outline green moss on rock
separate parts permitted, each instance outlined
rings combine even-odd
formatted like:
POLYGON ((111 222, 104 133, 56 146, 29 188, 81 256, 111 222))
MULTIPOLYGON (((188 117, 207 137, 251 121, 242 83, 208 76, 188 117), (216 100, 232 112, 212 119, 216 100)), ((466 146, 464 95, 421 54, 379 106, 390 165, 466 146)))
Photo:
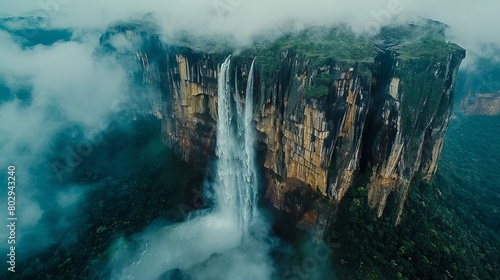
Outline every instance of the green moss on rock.
POLYGON ((320 85, 316 86, 309 86, 305 88, 304 92, 304 96, 308 99, 318 99, 327 95, 328 95, 329 89, 329 88, 323 85, 320 85))
POLYGON ((444 40, 429 36, 428 36, 421 39, 406 45, 399 51, 399 59, 414 59, 423 57, 436 58, 438 59, 447 57, 452 52, 456 50, 464 50, 457 45, 453 43, 446 43, 444 40))

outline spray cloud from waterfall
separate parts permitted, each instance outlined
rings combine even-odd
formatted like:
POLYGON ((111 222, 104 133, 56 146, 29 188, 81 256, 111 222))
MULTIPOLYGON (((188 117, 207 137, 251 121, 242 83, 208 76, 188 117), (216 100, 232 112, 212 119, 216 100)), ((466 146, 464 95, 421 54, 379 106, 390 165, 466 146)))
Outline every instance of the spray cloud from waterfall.
POLYGON ((123 239, 117 240, 113 247, 115 260, 111 263, 114 277, 121 279, 137 279, 141 277, 148 279, 156 279, 160 276, 175 279, 179 274, 197 279, 271 279, 273 271, 268 252, 270 246, 268 234, 269 226, 261 215, 257 205, 258 193, 258 179, 255 161, 253 123, 253 79, 254 63, 250 66, 246 87, 237 84, 236 70, 231 63, 231 56, 220 67, 218 78, 218 106, 217 137, 215 179, 207 186, 208 196, 213 198, 214 202, 212 208, 196 211, 184 222, 159 227, 155 225, 135 236, 134 240, 139 244, 139 249, 131 251, 125 250, 123 244, 129 242, 123 239))
MULTIPOLYGON (((348 21, 358 31, 363 32, 369 22, 386 23, 377 19, 388 9, 390 3, 400 4, 394 17, 411 18, 414 12, 421 16, 443 21, 450 25, 449 38, 475 53, 494 54, 500 43, 497 33, 499 3, 484 0, 469 6, 470 1, 460 0, 426 1, 330 1, 318 0, 297 2, 289 1, 222 1, 187 0, 126 2, 114 0, 108 1, 49 1, 27 0, 22 1, 5 1, 0 8, 0 12, 16 15, 35 9, 34 15, 47 15, 47 9, 57 8, 57 12, 48 10, 53 27, 68 27, 77 30, 74 36, 79 42, 59 42, 52 45, 23 49, 7 34, 0 32, 0 45, 3 51, 0 57, 0 75, 12 88, 32 90, 32 97, 29 102, 5 102, 0 109, 1 120, 6 120, 0 127, 4 137, 0 147, 4 161, 11 158, 19 158, 18 163, 27 166, 41 159, 53 136, 60 128, 74 122, 92 128, 105 118, 115 99, 119 98, 127 84, 123 74, 113 61, 98 62, 90 55, 104 29, 108 24, 153 12, 166 40, 178 30, 198 31, 204 35, 233 35, 240 44, 247 43, 252 36, 270 30, 277 33, 314 24, 320 25, 348 21), (77 35, 82 28, 95 31, 77 35), (50 6, 40 6, 41 2, 58 4, 50 6), (227 4, 215 8, 214 3, 227 4)), ((218 202, 214 208, 195 212, 187 222, 158 229, 153 226, 136 237, 139 248, 133 252, 123 247, 129 246, 120 238, 111 249, 116 250, 117 275, 139 274, 146 261, 139 262, 141 257, 151 263, 146 272, 156 276, 171 268, 179 267, 183 273, 196 279, 202 272, 207 279, 220 279, 220 271, 210 271, 210 267, 225 267, 227 279, 237 279, 243 270, 256 279, 264 279, 273 272, 267 258, 267 242, 258 242, 268 237, 264 219, 255 206, 256 184, 253 151, 249 142, 254 140, 253 131, 245 128, 248 123, 251 102, 242 102, 253 91, 247 88, 246 94, 236 94, 235 88, 245 88, 231 78, 235 73, 228 60, 221 73, 227 77, 222 80, 227 103, 219 103, 225 113, 227 127, 216 133, 225 147, 217 147, 219 162, 214 171, 215 182, 207 182, 211 197, 218 202), (231 169, 220 170, 223 164, 231 169), (251 232, 249 239, 244 232, 251 232)), ((23 196, 27 203, 23 208, 26 233, 23 240, 30 240, 30 248, 42 249, 62 239, 74 239, 70 234, 79 205, 86 200, 84 188, 80 186, 70 186, 65 190, 56 189, 48 182, 41 183, 37 178, 30 178, 25 170, 23 196), (59 218, 56 229, 44 220, 44 215, 56 213, 59 218), (40 189, 50 190, 57 194, 49 199, 39 193, 40 189)))

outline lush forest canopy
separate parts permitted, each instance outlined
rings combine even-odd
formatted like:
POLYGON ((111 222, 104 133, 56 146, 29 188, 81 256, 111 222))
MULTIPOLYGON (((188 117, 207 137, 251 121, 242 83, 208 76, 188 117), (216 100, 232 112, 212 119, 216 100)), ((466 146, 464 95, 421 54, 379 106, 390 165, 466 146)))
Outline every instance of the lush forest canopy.
POLYGON ((399 226, 393 228, 391 219, 385 216, 375 222, 366 202, 367 191, 363 186, 351 190, 348 196, 341 204, 338 219, 331 233, 332 240, 340 243, 340 247, 333 250, 334 265, 341 279, 500 279, 500 247, 499 184, 500 144, 497 139, 500 134, 500 117, 491 117, 477 116, 473 117, 459 116, 451 121, 437 174, 431 184, 414 185, 410 190, 403 220, 399 226))

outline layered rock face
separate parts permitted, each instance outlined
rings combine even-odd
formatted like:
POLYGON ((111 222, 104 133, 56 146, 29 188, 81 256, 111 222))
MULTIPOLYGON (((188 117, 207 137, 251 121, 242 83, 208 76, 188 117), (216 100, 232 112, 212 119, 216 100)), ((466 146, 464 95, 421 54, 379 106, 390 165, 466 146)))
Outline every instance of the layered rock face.
POLYGON ((500 115, 500 92, 496 93, 480 93, 472 95, 468 95, 465 99, 462 100, 461 104, 461 108, 463 112, 467 115, 487 115, 491 116, 500 115))
POLYGON ((475 65, 460 71, 457 80, 457 85, 458 89, 457 93, 459 104, 455 101, 455 106, 460 106, 461 112, 467 115, 478 115, 493 116, 500 115, 500 63, 491 59, 487 59, 483 57, 475 60, 475 65))
POLYGON ((389 75, 374 83, 382 82, 382 92, 373 92, 382 97, 378 107, 369 115, 373 122, 371 127, 377 129, 366 138, 372 146, 367 152, 366 164, 371 166, 372 172, 368 197, 369 205, 377 210, 377 215, 381 216, 386 205, 389 194, 395 191, 397 204, 396 223, 399 223, 403 207, 411 182, 416 179, 430 180, 437 167, 437 162, 452 109, 454 81, 461 61, 465 56, 462 50, 456 49, 441 57, 418 57, 405 59, 388 57, 387 66, 390 70, 389 75))
MULTIPOLYGON (((258 137, 259 161, 264 172, 265 193, 274 206, 294 216, 296 221, 323 230, 327 227, 334 211, 329 206, 341 201, 349 188, 356 184, 367 185, 369 190, 368 204, 381 216, 393 192, 394 215, 398 224, 410 184, 416 180, 429 180, 435 172, 452 107, 454 78, 466 51, 456 46, 434 38, 424 44, 420 41, 407 44, 398 49, 378 47, 349 33, 337 30, 311 29, 300 34, 280 39, 259 50, 247 50, 234 57, 231 67, 235 74, 234 86, 236 94, 243 95, 251 62, 256 54, 254 94, 254 121, 258 137), (425 50, 430 43, 438 44, 439 52, 425 50)), ((101 39, 102 48, 123 54, 122 60, 134 70, 136 82, 149 89, 147 98, 153 98, 158 110, 155 114, 162 119, 164 142, 171 147, 186 161, 203 166, 214 156, 217 109, 217 72, 227 53, 196 52, 189 48, 164 45, 156 36, 126 26, 109 30, 101 39), (142 43, 128 51, 121 50, 112 44, 113 38, 119 35, 142 43)))

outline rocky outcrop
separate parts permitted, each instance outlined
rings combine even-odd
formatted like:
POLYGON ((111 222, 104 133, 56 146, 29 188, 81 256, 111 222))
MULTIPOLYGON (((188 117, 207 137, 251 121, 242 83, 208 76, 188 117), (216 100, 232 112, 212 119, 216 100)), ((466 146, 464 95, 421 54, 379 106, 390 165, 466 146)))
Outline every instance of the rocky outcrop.
POLYGON ((461 108, 463 112, 467 115, 490 115, 488 116, 500 115, 500 92, 496 93, 486 93, 470 94, 462 100, 461 104, 461 108))
POLYGON ((368 196, 368 201, 370 206, 377 209, 377 215, 381 216, 386 205, 389 194, 395 192, 395 200, 397 204, 396 223, 399 223, 404 203, 411 183, 416 179, 430 180, 436 170, 438 157, 441 150, 452 107, 454 82, 460 63, 464 56, 464 50, 454 49, 444 56, 432 57, 414 57, 403 59, 392 53, 383 63, 388 64, 383 68, 390 69, 388 76, 377 80, 374 87, 378 88, 377 83, 382 83, 379 91, 374 90, 374 94, 381 97, 380 107, 374 109, 370 115, 372 122, 371 126, 375 131, 365 138, 372 147, 366 151, 367 163, 372 171, 368 196))
MULTIPOLYGON (((234 86, 236 94, 243 95, 251 62, 256 54, 254 94, 254 121, 257 132, 259 157, 266 184, 266 195, 274 206, 294 216, 297 223, 324 230, 332 218, 335 202, 340 202, 349 188, 356 184, 368 184, 368 202, 380 218, 389 202, 395 205, 394 215, 398 224, 409 187, 416 180, 429 180, 435 172, 451 110, 454 80, 465 50, 436 37, 406 41, 397 48, 380 45, 375 46, 367 39, 359 38, 346 30, 313 28, 304 32, 279 39, 263 48, 244 51, 235 56, 230 67, 235 74, 234 86), (303 208, 299 197, 316 197, 303 208), (317 195, 305 195, 311 191, 317 195)), ((128 26, 111 28, 101 39, 101 49, 125 54, 123 58, 134 70, 135 82, 150 90, 144 98, 149 99, 156 95, 158 111, 156 115, 162 119, 163 141, 187 161, 197 165, 206 166, 208 160, 214 156, 217 109, 217 69, 228 53, 215 53, 194 51, 189 48, 165 45, 155 36, 128 26), (141 41, 140 45, 121 52, 113 43, 113 37, 124 35, 131 41, 141 41)))
POLYGON ((457 78, 457 102, 455 102, 455 106, 459 107, 461 112, 467 115, 482 115, 491 116, 500 115, 500 64, 497 60, 487 57, 479 57, 474 59, 474 64, 460 71, 457 78))

